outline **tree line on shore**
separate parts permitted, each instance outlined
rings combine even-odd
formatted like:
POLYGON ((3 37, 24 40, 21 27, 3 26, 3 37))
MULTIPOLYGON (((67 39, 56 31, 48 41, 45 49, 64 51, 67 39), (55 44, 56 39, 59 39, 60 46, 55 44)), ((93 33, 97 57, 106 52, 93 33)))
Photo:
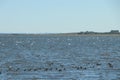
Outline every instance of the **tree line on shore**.
POLYGON ((80 32, 77 34, 120 34, 119 30, 112 30, 109 32, 96 32, 92 31, 80 32))

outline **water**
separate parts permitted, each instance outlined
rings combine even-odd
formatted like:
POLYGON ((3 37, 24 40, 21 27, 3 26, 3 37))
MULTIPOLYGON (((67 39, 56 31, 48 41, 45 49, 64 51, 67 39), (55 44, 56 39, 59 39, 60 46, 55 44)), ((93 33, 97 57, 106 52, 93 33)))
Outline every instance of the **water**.
POLYGON ((5 35, 7 36, 0 36, 0 80, 120 80, 120 37, 118 36, 29 36, 25 35, 17 36, 18 35, 9 36, 5 35))

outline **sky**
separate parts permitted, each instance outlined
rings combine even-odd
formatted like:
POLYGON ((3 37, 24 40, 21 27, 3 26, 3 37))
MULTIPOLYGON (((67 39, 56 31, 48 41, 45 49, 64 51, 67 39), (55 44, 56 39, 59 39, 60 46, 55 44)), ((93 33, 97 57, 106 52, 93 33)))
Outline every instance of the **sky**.
POLYGON ((111 30, 120 30, 120 0, 0 0, 0 33, 62 33, 73 32, 88 31, 103 32, 107 32, 111 30))

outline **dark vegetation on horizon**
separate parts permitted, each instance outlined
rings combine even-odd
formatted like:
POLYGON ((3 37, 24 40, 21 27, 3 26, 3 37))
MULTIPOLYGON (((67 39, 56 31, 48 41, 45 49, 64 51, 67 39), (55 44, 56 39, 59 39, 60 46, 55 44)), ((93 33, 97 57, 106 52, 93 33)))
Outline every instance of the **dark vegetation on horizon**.
POLYGON ((92 31, 80 32, 77 34, 120 34, 119 30, 112 30, 109 32, 94 32, 92 31))

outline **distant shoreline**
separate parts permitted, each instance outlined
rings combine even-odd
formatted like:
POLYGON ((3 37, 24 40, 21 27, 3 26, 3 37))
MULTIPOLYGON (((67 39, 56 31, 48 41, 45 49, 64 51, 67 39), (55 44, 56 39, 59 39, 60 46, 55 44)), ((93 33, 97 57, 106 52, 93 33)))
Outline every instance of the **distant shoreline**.
POLYGON ((120 33, 54 33, 44 34, 40 34, 28 33, 24 34, 26 33, 0 33, 0 36, 120 36, 120 33))

